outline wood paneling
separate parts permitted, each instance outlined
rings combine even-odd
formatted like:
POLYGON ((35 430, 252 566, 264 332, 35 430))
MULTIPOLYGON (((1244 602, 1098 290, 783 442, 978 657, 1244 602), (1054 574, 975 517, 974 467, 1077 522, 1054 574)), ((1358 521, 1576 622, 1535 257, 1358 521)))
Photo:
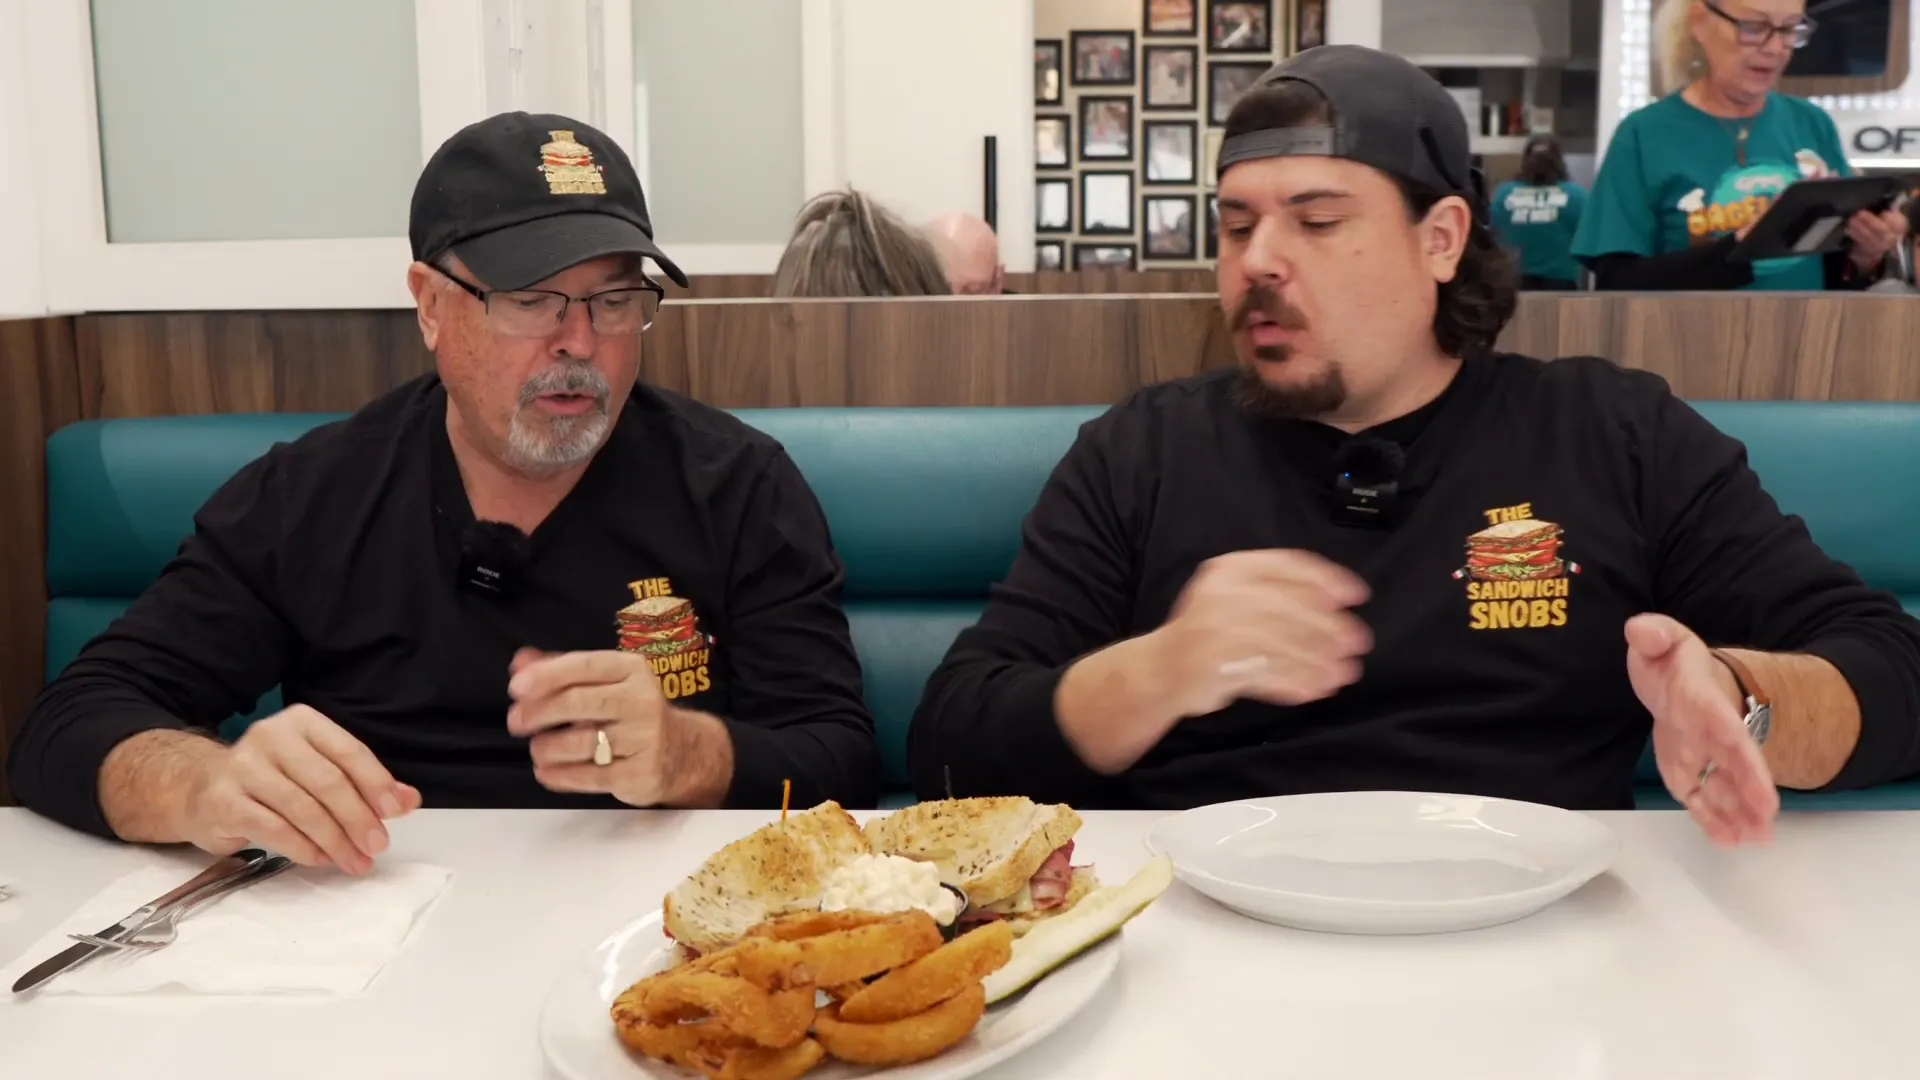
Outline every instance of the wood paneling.
POLYGON ((695 299, 729 299, 770 298, 773 294, 774 274, 719 274, 713 275, 690 275, 688 288, 679 291, 669 284, 669 295, 676 298, 695 299))
POLYGON ((1500 341, 1504 348, 1540 356, 1597 355, 1663 375, 1681 396, 1702 399, 1920 400, 1920 305, 1909 296, 1869 294, 1773 294, 1740 292, 1705 294, 1589 294, 1524 296, 1519 314, 1500 341))
MULTIPOLYGON (((1143 385, 1234 362, 1209 282, 1157 272, 1152 295, 1033 293, 1009 297, 896 300, 674 300, 644 340, 642 366, 647 380, 721 406, 1105 404, 1143 385)), ((18 723, 40 683, 44 621, 44 438, 75 418, 248 411, 349 411, 432 366, 410 311, 118 314, 0 323, 0 410, 6 410, 0 476, 0 660, 0 733, 18 723)), ((1659 372, 1686 397, 1920 401, 1920 305, 1909 296, 1724 294, 1528 294, 1501 342, 1503 348, 1544 356, 1591 354, 1659 372)), ((1124 275, 1065 274, 1086 284, 1124 275)))
POLYGON ((1196 294, 1213 295, 1217 289, 1213 270, 1206 268, 1140 271, 1113 271, 1091 270, 1007 274, 1004 288, 1020 294, 1196 294))
MULTIPOLYGON (((1139 271, 1088 271, 1007 273, 1004 288, 1021 295, 1214 293, 1215 285, 1214 272, 1206 268, 1139 271)), ((686 290, 668 290, 674 299, 706 300, 719 299, 764 299, 773 297, 773 274, 743 274, 735 275, 693 275, 686 290)))
POLYGON ((350 411, 407 379, 432 368, 412 311, 291 311, 89 315, 74 319, 83 416, 108 417, 259 411, 350 411))
POLYGON ((48 434, 81 416, 72 319, 0 321, 0 408, 6 409, 5 424, 0 426, 0 551, 6 554, 0 561, 0 805, 10 801, 5 773, 6 754, 14 732, 43 682, 45 612, 44 448, 48 434))

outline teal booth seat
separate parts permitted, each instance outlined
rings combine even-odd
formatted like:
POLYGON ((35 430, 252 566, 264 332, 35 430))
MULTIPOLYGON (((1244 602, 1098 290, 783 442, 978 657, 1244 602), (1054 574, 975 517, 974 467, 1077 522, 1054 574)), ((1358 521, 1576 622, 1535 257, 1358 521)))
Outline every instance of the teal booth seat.
MULTIPOLYGON (((783 442, 813 487, 825 510, 847 571, 846 605, 886 763, 886 788, 904 789, 905 732, 925 679, 959 631, 978 616, 988 585, 1003 576, 1017 549, 1021 521, 1080 424, 1101 410, 1085 407, 1017 408, 806 408, 741 411, 738 416, 783 442)), ((228 414, 81 422, 61 429, 48 440, 48 676, 54 675, 155 577, 191 527, 192 514, 219 484, 270 446, 337 417, 311 414, 228 414)), ((1802 516, 1825 549, 1920 612, 1920 550, 1907 539, 1920 533, 1920 405, 1899 403, 1701 402, 1698 406, 1716 425, 1747 443, 1754 467, 1783 507, 1802 516)), ((1801 808, 1920 808, 1920 783, 1902 783, 1866 791, 1814 796, 1785 792, 1786 805, 1801 808)), ((1640 765, 1640 806, 1671 807, 1648 756, 1640 765)), ((229 729, 279 707, 277 690, 229 729)))

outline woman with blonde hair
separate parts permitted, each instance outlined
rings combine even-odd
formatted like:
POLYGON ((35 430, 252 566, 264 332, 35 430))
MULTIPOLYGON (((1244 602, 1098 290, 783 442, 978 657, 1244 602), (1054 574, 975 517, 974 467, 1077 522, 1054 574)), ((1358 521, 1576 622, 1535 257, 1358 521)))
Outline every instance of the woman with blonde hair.
POLYGON ((1883 262, 1909 227, 1901 211, 1861 212, 1848 222, 1849 247, 1839 253, 1748 262, 1729 258, 1736 244, 1787 186, 1802 179, 1852 174, 1835 123, 1820 107, 1775 89, 1794 51, 1811 40, 1817 25, 1806 13, 1806 0, 1663 0, 1655 15, 1656 60, 1672 93, 1624 118, 1607 148, 1572 250, 1592 271, 1600 289, 1736 289, 1807 290, 1865 288, 1880 276, 1883 262))
POLYGON ((798 214, 794 233, 776 269, 774 295, 781 297, 888 297, 950 294, 951 290, 941 268, 939 256, 929 241, 865 194, 850 188, 821 195, 809 200, 798 214))

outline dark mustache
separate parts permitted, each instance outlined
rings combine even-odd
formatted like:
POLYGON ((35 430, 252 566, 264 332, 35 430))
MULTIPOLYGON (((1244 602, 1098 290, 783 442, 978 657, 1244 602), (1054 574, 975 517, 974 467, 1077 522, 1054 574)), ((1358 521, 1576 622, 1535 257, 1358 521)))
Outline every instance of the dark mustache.
POLYGON ((1283 329, 1293 331, 1303 331, 1309 327, 1303 312, 1284 301, 1276 291, 1266 286, 1256 285, 1248 290, 1234 311, 1231 326, 1236 331, 1244 329, 1255 314, 1262 315, 1273 321, 1283 329))

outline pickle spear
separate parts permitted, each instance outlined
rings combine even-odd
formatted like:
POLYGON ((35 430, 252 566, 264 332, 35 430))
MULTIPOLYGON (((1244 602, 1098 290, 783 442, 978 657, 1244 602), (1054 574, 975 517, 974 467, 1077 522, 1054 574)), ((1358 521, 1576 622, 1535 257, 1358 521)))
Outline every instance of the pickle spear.
POLYGON ((1014 942, 1010 961, 983 980, 988 1006, 1022 990, 1079 953, 1118 931, 1125 923, 1156 900, 1173 882, 1172 862, 1167 855, 1157 855, 1122 886, 1099 888, 1061 915, 1042 921, 1014 942))

